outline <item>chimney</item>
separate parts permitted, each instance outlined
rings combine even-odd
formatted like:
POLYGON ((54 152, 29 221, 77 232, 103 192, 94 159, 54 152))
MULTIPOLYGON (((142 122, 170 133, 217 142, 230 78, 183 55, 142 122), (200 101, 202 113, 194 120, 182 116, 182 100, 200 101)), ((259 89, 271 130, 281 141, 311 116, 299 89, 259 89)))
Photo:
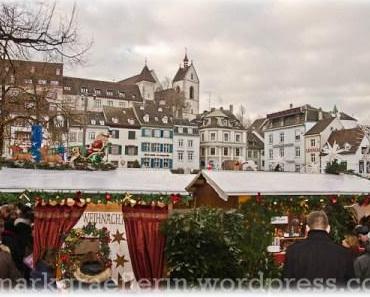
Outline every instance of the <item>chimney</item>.
POLYGON ((231 104, 230 103, 229 108, 230 112, 233 113, 233 105, 231 104))
POLYGON ((290 102, 289 108, 292 109, 293 108, 293 104, 291 103, 290 102))

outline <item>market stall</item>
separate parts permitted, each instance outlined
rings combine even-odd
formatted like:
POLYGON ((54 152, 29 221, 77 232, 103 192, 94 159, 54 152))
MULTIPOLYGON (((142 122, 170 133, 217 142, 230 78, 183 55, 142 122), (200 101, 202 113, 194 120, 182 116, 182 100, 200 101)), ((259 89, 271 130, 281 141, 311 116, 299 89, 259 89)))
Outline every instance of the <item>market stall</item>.
MULTIPOLYGON (((53 247, 60 250, 58 261, 58 277, 76 277, 75 273, 82 256, 88 252, 94 253, 111 271, 112 278, 120 285, 144 278, 159 278, 163 276, 164 240, 159 230, 160 222, 167 217, 173 205, 177 203, 185 203, 191 198, 184 189, 194 176, 188 175, 174 175, 170 171, 137 169, 93 172, 83 171, 65 171, 13 169, 3 168, 0 172, 0 202, 5 203, 13 203, 21 201, 33 206, 35 211, 34 238, 34 264, 40 258, 42 251, 53 247), (150 261, 145 266, 147 271, 143 270, 142 261, 150 261)), ((80 271, 78 277, 82 277, 80 271)))
POLYGON ((339 243, 344 233, 350 231, 354 224, 362 218, 370 215, 370 180, 351 175, 307 174, 279 172, 254 172, 232 171, 209 171, 203 170, 189 184, 186 189, 193 194, 193 202, 195 207, 207 206, 227 209, 248 208, 246 212, 254 220, 254 224, 270 222, 270 227, 266 229, 272 237, 271 244, 267 249, 274 255, 277 262, 281 264, 284 260, 284 252, 289 245, 305 238, 305 215, 312 210, 323 209, 329 214, 333 228, 333 237, 339 243))

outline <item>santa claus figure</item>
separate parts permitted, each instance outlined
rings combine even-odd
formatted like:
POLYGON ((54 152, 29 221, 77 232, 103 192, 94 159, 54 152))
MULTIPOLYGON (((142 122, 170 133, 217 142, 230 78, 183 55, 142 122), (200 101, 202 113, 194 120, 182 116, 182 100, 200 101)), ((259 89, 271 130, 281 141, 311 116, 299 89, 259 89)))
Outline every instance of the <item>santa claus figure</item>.
POLYGON ((102 133, 98 135, 90 146, 87 152, 88 152, 88 155, 90 155, 93 153, 97 152, 101 152, 108 142, 109 136, 110 135, 102 133))

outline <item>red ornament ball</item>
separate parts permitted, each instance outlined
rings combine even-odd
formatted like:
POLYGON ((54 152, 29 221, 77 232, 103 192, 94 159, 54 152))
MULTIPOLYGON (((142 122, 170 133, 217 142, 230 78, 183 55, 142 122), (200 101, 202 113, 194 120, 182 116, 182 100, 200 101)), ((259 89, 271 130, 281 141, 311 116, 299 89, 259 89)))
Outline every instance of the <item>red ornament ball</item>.
POLYGON ((105 197, 106 201, 111 201, 112 199, 112 198, 111 194, 107 193, 106 192, 105 197))
POLYGON ((332 204, 336 204, 338 201, 336 196, 332 196, 331 198, 331 202, 332 204))

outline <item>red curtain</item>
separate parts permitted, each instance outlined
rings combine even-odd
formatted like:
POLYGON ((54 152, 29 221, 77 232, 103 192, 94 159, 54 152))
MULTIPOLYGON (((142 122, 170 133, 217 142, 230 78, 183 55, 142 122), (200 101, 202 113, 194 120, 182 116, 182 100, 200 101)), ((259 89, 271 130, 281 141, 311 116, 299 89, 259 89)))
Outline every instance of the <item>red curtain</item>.
POLYGON ((123 209, 126 235, 133 271, 138 282, 141 279, 147 279, 153 282, 154 280, 162 277, 164 268, 164 260, 165 236, 162 235, 160 231, 160 223, 168 218, 168 212, 167 208, 161 209, 157 208, 125 207, 124 205, 123 209))
POLYGON ((50 248, 60 248, 63 242, 63 236, 68 234, 73 227, 79 220, 87 206, 78 207, 80 206, 68 206, 62 205, 52 206, 48 205, 44 206, 39 205, 35 207, 34 235, 33 258, 35 264, 41 256, 43 251, 50 248))

